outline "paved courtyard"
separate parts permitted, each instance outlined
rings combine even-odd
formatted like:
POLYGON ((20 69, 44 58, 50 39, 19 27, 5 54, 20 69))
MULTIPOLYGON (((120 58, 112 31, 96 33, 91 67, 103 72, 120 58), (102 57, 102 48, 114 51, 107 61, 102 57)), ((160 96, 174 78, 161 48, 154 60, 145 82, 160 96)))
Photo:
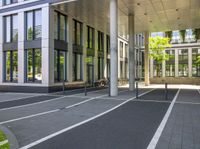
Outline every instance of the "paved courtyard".
POLYGON ((119 89, 119 97, 108 97, 108 89, 89 90, 87 97, 82 90, 69 91, 50 94, 0 93, 0 129, 4 130, 7 135, 13 149, 17 148, 26 149, 56 149, 60 148, 79 149, 151 149, 200 149, 200 93, 198 88, 193 86, 188 87, 184 86, 169 86, 167 100, 165 94, 165 90, 163 85, 158 85, 147 87, 140 85, 139 96, 137 100, 135 91, 131 92, 125 87, 119 89))

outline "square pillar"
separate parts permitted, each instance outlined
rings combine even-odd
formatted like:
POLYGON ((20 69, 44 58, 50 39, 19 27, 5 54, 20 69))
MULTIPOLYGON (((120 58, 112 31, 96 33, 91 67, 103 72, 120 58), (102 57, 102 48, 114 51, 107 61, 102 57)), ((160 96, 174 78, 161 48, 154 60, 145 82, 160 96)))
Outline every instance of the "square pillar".
POLYGON ((153 59, 151 57, 150 62, 150 78, 153 78, 154 76, 153 63, 153 59))
POLYGON ((67 25, 68 29, 68 33, 67 35, 68 43, 68 47, 67 62, 67 71, 68 69, 67 74, 68 78, 68 82, 72 82, 73 80, 73 18, 70 16, 68 16, 68 27, 67 25))
POLYGON ((82 71, 83 77, 83 81, 86 81, 87 79, 88 74, 87 73, 87 64, 86 60, 87 56, 87 26, 84 22, 83 25, 83 30, 82 28, 83 37, 83 58, 82 69, 83 73, 82 71))
POLYGON ((149 33, 147 32, 145 32, 145 44, 144 59, 145 59, 144 66, 144 71, 145 85, 148 86, 149 84, 149 33))
POLYGON ((42 84, 46 86, 49 86, 54 84, 54 10, 49 5, 47 6, 42 8, 42 84))
POLYGON ((21 12, 19 12, 18 15, 18 35, 22 35, 21 36, 18 36, 18 82, 19 84, 23 84, 25 80, 25 60, 24 62, 25 55, 25 51, 24 46, 25 36, 22 36, 25 35, 25 28, 24 23, 21 23, 25 21, 24 18, 25 18, 24 15, 25 15, 23 11, 21 12))
POLYGON ((166 61, 163 61, 162 64, 162 77, 163 77, 167 76, 165 75, 166 65, 166 61))
POLYGON ((94 32, 94 37, 95 37, 94 41, 96 41, 94 43, 95 49, 94 64, 94 81, 97 81, 98 79, 98 72, 99 74, 98 69, 98 32, 96 29, 94 32))
POLYGON ((136 69, 135 64, 135 45, 134 40, 135 42, 134 26, 134 14, 129 14, 128 18, 129 22, 128 20, 129 24, 129 90, 132 91, 135 89, 135 67, 136 69))
POLYGON ((4 82, 3 81, 3 39, 4 41, 3 36, 3 17, 4 16, 0 15, 0 83, 4 82))
POLYGON ((117 96, 118 94, 118 64, 117 66, 118 60, 118 0, 110 0, 110 47, 111 51, 110 52, 111 58, 110 60, 111 64, 111 68, 110 83, 111 81, 110 88, 110 95, 113 96, 117 96))
POLYGON ((175 49, 175 77, 178 77, 179 76, 178 72, 179 66, 178 68, 179 63, 178 60, 179 50, 177 49, 175 49))
POLYGON ((192 48, 189 48, 188 51, 188 65, 189 77, 192 77, 192 48))
POLYGON ((108 74, 107 69, 107 41, 106 30, 104 33, 104 78, 107 78, 107 72, 108 74))

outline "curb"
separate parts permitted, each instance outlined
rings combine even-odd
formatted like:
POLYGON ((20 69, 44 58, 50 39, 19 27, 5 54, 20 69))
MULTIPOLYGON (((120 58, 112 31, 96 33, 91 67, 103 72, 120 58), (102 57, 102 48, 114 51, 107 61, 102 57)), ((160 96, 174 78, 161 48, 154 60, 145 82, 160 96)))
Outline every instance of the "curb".
POLYGON ((2 130, 5 134, 7 136, 7 140, 3 141, 3 142, 0 142, 0 146, 1 144, 2 143, 2 145, 7 143, 8 141, 10 145, 10 149, 18 149, 19 147, 18 141, 17 140, 15 136, 7 127, 0 125, 0 130, 2 130))

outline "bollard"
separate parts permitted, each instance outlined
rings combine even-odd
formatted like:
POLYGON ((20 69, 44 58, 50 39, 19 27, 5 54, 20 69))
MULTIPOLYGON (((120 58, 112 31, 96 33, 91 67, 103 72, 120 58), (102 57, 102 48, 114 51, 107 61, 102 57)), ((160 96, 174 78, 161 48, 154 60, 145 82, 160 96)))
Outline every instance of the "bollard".
POLYGON ((63 93, 65 93, 65 80, 63 80, 63 93))
POLYGON ((168 85, 169 84, 165 83, 165 100, 168 100, 168 85))
POLYGON ((85 82, 85 89, 84 87, 85 96, 87 96, 87 82, 85 82))
POLYGON ((136 81, 136 99, 138 99, 139 92, 138 89, 138 81, 136 81))
POLYGON ((108 88, 109 98, 111 96, 110 93, 110 79, 108 77, 108 88))

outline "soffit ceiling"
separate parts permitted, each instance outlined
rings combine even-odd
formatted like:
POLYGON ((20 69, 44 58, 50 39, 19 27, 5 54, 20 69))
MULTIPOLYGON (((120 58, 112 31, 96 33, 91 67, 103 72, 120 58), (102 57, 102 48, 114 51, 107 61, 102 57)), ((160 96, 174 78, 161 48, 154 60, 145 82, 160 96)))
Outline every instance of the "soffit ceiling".
MULTIPOLYGON (((135 13, 135 32, 142 32, 147 31, 154 32, 171 30, 175 30, 191 28, 200 28, 200 0, 118 0, 119 14, 119 34, 122 36, 127 36, 128 32, 128 13, 135 13)), ((76 18, 88 23, 90 25, 105 31, 109 32, 109 0, 78 0, 76 1, 58 5, 55 6, 65 11, 69 14, 76 17, 76 18)))

